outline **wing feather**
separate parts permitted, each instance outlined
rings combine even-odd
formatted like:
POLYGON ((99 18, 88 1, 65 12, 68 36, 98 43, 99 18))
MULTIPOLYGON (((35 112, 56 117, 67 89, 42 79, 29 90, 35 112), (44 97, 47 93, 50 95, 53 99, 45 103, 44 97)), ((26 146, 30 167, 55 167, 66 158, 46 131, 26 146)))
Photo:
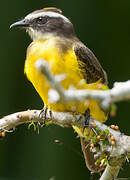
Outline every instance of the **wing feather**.
POLYGON ((84 45, 80 42, 79 43, 75 43, 73 47, 75 53, 77 57, 77 59, 79 63, 80 68, 83 73, 84 77, 88 84, 91 83, 93 83, 99 80, 101 80, 102 83, 107 84, 107 77, 106 72, 105 72, 97 59, 90 49, 89 49, 84 45))

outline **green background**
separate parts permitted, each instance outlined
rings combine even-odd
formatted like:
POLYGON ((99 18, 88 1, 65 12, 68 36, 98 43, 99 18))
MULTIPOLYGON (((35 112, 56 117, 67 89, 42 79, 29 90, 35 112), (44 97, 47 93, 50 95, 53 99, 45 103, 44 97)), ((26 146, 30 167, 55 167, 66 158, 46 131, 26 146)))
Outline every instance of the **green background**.
MULTIPOLYGON (((97 56, 108 75, 110 88, 115 81, 124 81, 130 79, 130 0, 111 0, 107 1, 101 0, 82 0, 78 1, 74 0, 50 0, 52 1, 44 0, 18 0, 7 0, 1 1, 0 12, 0 95, 0 109, 1 117, 10 113, 30 109, 42 109, 42 102, 32 86, 25 77, 23 72, 26 49, 31 41, 29 37, 22 31, 9 29, 10 24, 18 20, 34 10, 50 6, 54 6, 62 9, 65 15, 70 18, 74 25, 77 35, 94 53, 97 56)), ((27 130, 27 124, 16 128, 15 132, 7 134, 7 137, 0 141, 0 179, 39 180, 54 180, 53 177, 57 180, 83 180, 91 178, 90 172, 86 169, 83 156, 80 147, 80 143, 72 129, 63 128, 56 126, 51 126, 40 129, 40 135, 32 130, 27 130), (53 140, 58 139, 64 144, 58 146, 53 140)), ((118 104, 117 116, 106 123, 111 124, 117 124, 120 126, 120 130, 126 134, 129 134, 130 120, 129 114, 130 102, 122 102, 118 104)), ((127 162, 120 173, 120 177, 130 177, 130 168, 127 162)), ((94 176, 94 179, 98 179, 99 176, 94 176)))

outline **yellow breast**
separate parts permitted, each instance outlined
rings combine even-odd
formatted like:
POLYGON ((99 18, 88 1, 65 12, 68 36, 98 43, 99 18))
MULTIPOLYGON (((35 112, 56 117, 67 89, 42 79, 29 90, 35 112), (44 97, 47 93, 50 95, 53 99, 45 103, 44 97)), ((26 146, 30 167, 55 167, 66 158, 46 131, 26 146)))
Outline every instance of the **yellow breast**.
POLYGON ((42 41, 44 40, 34 41, 29 47, 27 53, 27 57, 25 63, 25 72, 28 78, 32 83, 37 91, 41 97, 44 103, 49 106, 49 108, 55 111, 74 111, 82 113, 84 113, 89 107, 91 115, 100 121, 105 121, 106 117, 105 113, 101 110, 99 106, 96 102, 91 100, 78 103, 73 102, 66 104, 56 103, 58 104, 50 104, 48 101, 48 90, 51 88, 48 82, 44 76, 36 70, 35 65, 36 60, 41 59, 43 59, 47 61, 49 65, 50 71, 51 71, 53 75, 57 75, 64 74, 66 75, 65 79, 62 82, 62 86, 66 89, 67 89, 71 86, 72 86, 78 89, 98 89, 97 83, 89 84, 83 83, 82 78, 83 80, 83 76, 78 64, 79 63, 72 49, 70 49, 64 52, 56 44, 55 38, 53 38, 48 40, 42 41))

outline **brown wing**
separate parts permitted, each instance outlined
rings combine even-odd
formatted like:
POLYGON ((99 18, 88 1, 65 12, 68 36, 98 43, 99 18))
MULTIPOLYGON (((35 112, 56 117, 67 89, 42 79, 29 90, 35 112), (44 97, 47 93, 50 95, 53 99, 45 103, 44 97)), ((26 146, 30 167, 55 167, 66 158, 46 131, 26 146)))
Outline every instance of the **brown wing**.
POLYGON ((99 80, 100 78, 102 83, 107 84, 107 76, 105 72, 101 66, 99 62, 95 56, 90 49, 89 49, 84 45, 80 42, 79 43, 75 43, 73 49, 74 47, 74 51, 77 57, 78 62, 79 60, 79 65, 81 70, 83 73, 84 77, 88 84, 91 83, 93 83, 99 80))
MULTIPOLYGON (((79 63, 80 68, 83 73, 84 77, 88 84, 89 83, 93 83, 99 80, 100 79, 102 83, 107 84, 107 76, 105 72, 97 59, 93 53, 84 45, 80 42, 76 42, 73 47, 79 63)), ((81 145, 85 160, 86 165, 89 170, 94 173, 98 173, 103 170, 103 166, 102 168, 98 166, 98 168, 95 164, 96 159, 94 158, 94 154, 90 149, 90 142, 86 142, 82 137, 81 139, 81 145)))

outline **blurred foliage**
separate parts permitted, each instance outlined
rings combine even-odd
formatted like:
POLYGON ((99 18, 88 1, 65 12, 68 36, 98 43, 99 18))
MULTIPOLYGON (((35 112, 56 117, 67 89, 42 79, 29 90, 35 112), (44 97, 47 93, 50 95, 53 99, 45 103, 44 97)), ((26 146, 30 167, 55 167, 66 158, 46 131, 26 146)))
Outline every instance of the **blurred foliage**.
MULTIPOLYGON (((62 9, 65 15, 71 19, 74 25, 77 35, 94 53, 97 56, 108 75, 109 85, 111 88, 114 81, 124 81, 130 79, 130 1, 114 0, 105 1, 103 0, 85 0, 77 1, 73 0, 69 1, 65 0, 36 0, 23 0, 19 1, 15 0, 14 1, 6 0, 1 2, 0 11, 1 22, 0 55, 0 80, 1 84, 0 93, 1 104, 0 102, 1 116, 18 111, 36 108, 34 109, 42 108, 42 101, 32 86, 23 74, 24 62, 26 54, 26 49, 31 41, 25 32, 9 29, 10 24, 18 20, 34 10, 45 7, 54 6, 62 9)), ((0 179, 44 180, 48 180, 52 177, 55 177, 55 180, 64 180, 68 179, 77 180, 81 179, 83 180, 91 178, 90 172, 86 169, 82 153, 80 149, 80 143, 72 129, 62 128, 55 126, 50 126, 46 128, 42 128, 39 135, 31 129, 32 130, 27 129, 28 125, 24 125, 17 128, 14 133, 8 133, 7 137, 2 141, 0 143, 0 155, 1 159, 0 170, 0 179), (54 139, 59 139, 64 143, 60 146, 54 143, 54 139)), ((117 113, 116 117, 109 119, 108 124, 118 124, 121 131, 127 134, 129 133, 130 122, 129 113, 130 102, 123 102, 118 104, 117 105, 117 113)), ((124 169, 120 173, 120 177, 130 177, 130 171, 128 171, 129 166, 125 165, 124 169)), ((97 178, 95 175, 93 179, 97 178)))

